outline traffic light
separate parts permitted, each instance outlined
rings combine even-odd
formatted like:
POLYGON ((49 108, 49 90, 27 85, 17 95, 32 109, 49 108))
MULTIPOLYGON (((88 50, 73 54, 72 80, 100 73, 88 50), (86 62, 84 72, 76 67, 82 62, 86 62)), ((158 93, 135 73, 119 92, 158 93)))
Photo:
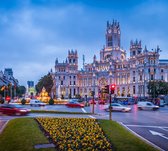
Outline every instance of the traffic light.
POLYGON ((102 89, 103 93, 109 94, 109 85, 107 85, 102 89))
POLYGON ((116 85, 115 84, 111 84, 110 87, 111 94, 114 94, 116 85))

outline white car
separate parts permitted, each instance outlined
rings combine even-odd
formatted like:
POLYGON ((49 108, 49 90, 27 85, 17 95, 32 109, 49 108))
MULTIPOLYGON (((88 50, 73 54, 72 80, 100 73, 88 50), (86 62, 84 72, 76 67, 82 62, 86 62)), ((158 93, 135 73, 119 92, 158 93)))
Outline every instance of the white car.
MULTIPOLYGON (((131 111, 131 108, 126 106, 124 106, 118 103, 113 103, 111 104, 112 108, 112 111, 118 111, 127 112, 131 111)), ((109 112, 109 105, 107 106, 106 104, 106 108, 105 106, 104 110, 109 112)))
POLYGON ((165 100, 160 100, 160 107, 164 107, 166 104, 165 100))
POLYGON ((144 102, 138 102, 137 106, 139 110, 155 110, 159 109, 159 106, 155 105, 151 102, 145 101, 146 102, 142 101, 144 102))
POLYGON ((41 101, 36 99, 32 99, 31 101, 30 99, 30 106, 45 106, 47 104, 42 102, 41 101))

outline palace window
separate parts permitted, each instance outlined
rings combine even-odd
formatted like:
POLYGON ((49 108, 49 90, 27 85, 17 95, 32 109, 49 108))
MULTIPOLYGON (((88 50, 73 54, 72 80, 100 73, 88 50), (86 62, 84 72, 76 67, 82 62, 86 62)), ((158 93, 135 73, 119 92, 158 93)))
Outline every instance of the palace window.
POLYGON ((76 85, 76 81, 74 81, 74 85, 76 85))
POLYGON ((152 73, 151 78, 151 80, 154 80, 154 75, 152 73))
POLYGON ((137 55, 136 54, 135 50, 134 52, 133 50, 133 56, 137 55))
POLYGON ((164 71, 162 68, 161 70, 162 74, 164 71))
POLYGON ((161 79, 162 80, 164 80, 164 76, 162 74, 161 79))
POLYGON ((150 67, 148 70, 149 74, 150 72, 150 67))
POLYGON ((133 94, 137 93, 136 92, 135 86, 133 86, 133 94))
POLYGON ((63 81, 61 81, 61 85, 63 85, 63 81))
POLYGON ((135 77, 133 77, 133 82, 135 82, 135 77))
POLYGON ((72 94, 72 90, 70 88, 69 92, 70 96, 72 94))
POLYGON ((140 75, 140 81, 142 81, 142 75, 140 75))
POLYGON ((74 97, 76 94, 76 89, 74 89, 74 97))

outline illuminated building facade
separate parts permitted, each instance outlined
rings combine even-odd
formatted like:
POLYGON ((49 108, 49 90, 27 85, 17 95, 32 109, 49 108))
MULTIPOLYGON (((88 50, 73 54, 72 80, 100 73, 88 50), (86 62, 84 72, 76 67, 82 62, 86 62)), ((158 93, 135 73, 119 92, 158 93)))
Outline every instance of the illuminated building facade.
POLYGON ((29 96, 33 96, 37 93, 36 92, 34 84, 34 81, 27 81, 27 90, 26 95, 29 96))
POLYGON ((95 91, 95 96, 98 97, 100 91, 105 85, 116 84, 116 88, 115 93, 118 96, 148 96, 147 83, 150 80, 163 80, 168 81, 168 60, 159 60, 160 52, 159 46, 153 51, 148 51, 146 47, 142 50, 141 41, 136 40, 130 42, 130 56, 128 59, 126 56, 126 50, 121 49, 120 42, 121 35, 119 22, 115 21, 111 23, 107 22, 106 35, 106 45, 100 51, 100 59, 97 59, 96 55, 93 56, 93 63, 84 64, 83 70, 78 70, 78 54, 76 50, 68 51, 68 56, 65 62, 61 63, 58 62, 58 59, 56 59, 55 64, 54 83, 55 93, 54 95, 59 98, 62 96, 67 99, 69 96, 74 97, 79 94, 83 97, 90 94, 90 91, 95 91))

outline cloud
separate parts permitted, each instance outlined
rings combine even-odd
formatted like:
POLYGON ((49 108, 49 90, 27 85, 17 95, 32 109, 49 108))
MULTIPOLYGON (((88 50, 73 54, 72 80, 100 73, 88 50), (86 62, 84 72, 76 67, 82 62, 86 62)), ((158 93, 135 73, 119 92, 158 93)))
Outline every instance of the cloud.
POLYGON ((134 2, 131 6, 119 5, 119 3, 115 3, 115 8, 112 3, 107 4, 103 4, 103 8, 101 8, 100 1, 98 6, 94 3, 85 3, 84 1, 72 2, 65 1, 57 3, 53 1, 40 1, 36 2, 28 1, 20 3, 15 7, 4 9, 0 8, 0 44, 1 56, 0 63, 2 68, 8 67, 12 67, 14 71, 14 74, 21 84, 29 80, 33 80, 37 81, 42 75, 47 73, 50 69, 54 67, 55 58, 59 58, 60 62, 66 59, 69 49, 77 49, 80 63, 79 67, 82 68, 82 55, 85 54, 86 62, 91 62, 94 54, 95 54, 99 60, 99 51, 105 43, 105 37, 106 21, 109 20, 116 19, 120 22, 121 28, 121 33, 122 37, 121 42, 124 49, 126 49, 129 55, 129 46, 130 40, 138 39, 142 41, 143 47, 145 43, 150 50, 160 44, 161 50, 167 50, 166 42, 167 43, 168 22, 166 20, 166 14, 168 14, 167 3, 163 3, 160 1, 156 1, 152 4, 150 0, 148 1, 142 1, 137 4, 134 2), (128 7, 127 9, 123 7, 128 7))

